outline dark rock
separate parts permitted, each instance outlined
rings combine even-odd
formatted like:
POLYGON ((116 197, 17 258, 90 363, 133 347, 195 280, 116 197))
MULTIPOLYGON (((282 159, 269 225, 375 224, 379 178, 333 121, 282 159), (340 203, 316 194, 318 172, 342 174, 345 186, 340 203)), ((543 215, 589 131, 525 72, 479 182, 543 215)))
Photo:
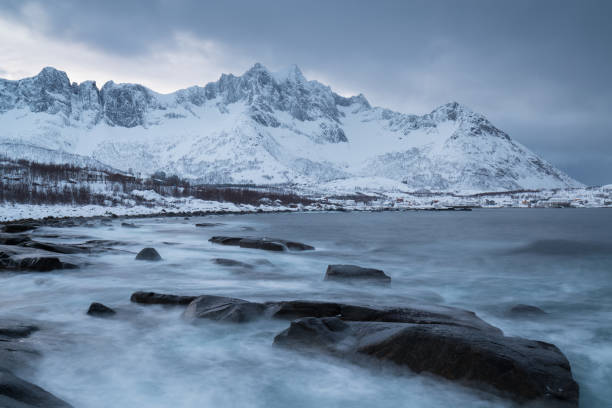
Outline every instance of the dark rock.
POLYGON ((0 320, 0 337, 11 338, 22 338, 27 337, 35 331, 39 330, 37 326, 30 324, 21 323, 12 321, 0 320))
POLYGON ((208 241, 224 245, 239 246, 245 248, 250 248, 274 251, 280 251, 291 250, 295 251, 314 250, 314 247, 302 243, 280 239, 264 238, 231 237, 222 236, 214 236, 208 241))
POLYGON ((535 306, 523 304, 518 304, 508 309, 508 314, 514 316, 540 316, 548 314, 541 309, 535 306))
POLYGON ((31 241, 31 238, 25 235, 4 234, 0 234, 0 245, 18 245, 31 241))
POLYGON ((138 253, 135 259, 138 260, 157 261, 161 261, 162 259, 158 252, 153 248, 148 247, 150 248, 145 248, 138 253))
POLYGON ((46 243, 35 241, 27 241, 20 245, 25 247, 38 249, 56 253, 66 254, 85 253, 90 252, 87 248, 74 245, 64 245, 60 244, 46 243))
POLYGON ((563 354, 552 344, 505 336, 474 328, 447 324, 418 324, 375 322, 348 322, 335 318, 311 318, 297 320, 275 338, 275 344, 298 349, 316 349, 359 362, 361 356, 367 356, 406 367, 418 373, 428 372, 453 380, 478 387, 491 386, 505 394, 509 394, 520 401, 543 400, 546 406, 557 406, 564 403, 568 406, 578 406, 578 384, 573 380, 569 363, 563 354))
POLYGON ((341 315, 342 306, 341 304, 325 302, 305 301, 285 301, 283 302, 270 302, 266 303, 269 309, 271 316, 278 318, 291 319, 306 317, 331 317, 341 315))
POLYGON ((224 225, 223 223, 212 223, 206 222, 208 223, 198 223, 194 225, 197 227, 214 227, 224 225))
POLYGON ((222 258, 215 258, 211 259, 212 262, 218 265, 230 267, 237 267, 247 269, 252 269, 253 265, 246 263, 230 259, 222 258))
POLYGON ((41 388, 16 376, 9 371, 0 369, 0 406, 4 408, 68 408, 72 406, 63 401, 41 388))
POLYGON ((54 270, 63 269, 77 269, 79 266, 66 262, 62 262, 59 258, 55 257, 50 257, 43 256, 39 257, 28 257, 19 259, 15 269, 25 271, 46 272, 54 270))
POLYGON ((90 306, 87 312, 88 315, 95 316, 104 317, 116 314, 116 313, 113 309, 102 304, 101 303, 93 302, 90 306))
POLYGON ((265 304, 251 302, 239 299, 217 296, 205 295, 197 298, 191 302, 183 313, 183 317, 190 319, 209 319, 213 320, 239 323, 248 322, 262 317, 266 308, 265 304))
POLYGON ((392 279, 381 270, 370 268, 365 268, 354 265, 329 265, 325 275, 324 280, 329 281, 350 281, 354 280, 365 281, 363 280, 388 284, 392 279))
POLYGON ((136 292, 131 295, 130 301, 135 303, 146 304, 178 305, 187 305, 197 298, 197 296, 183 296, 167 294, 163 294, 152 292, 136 292))
POLYGON ((8 224, 4 225, 3 230, 6 233, 19 233, 28 231, 36 229, 38 226, 38 224, 8 224))
POLYGON ((122 227, 131 228, 138 228, 140 227, 134 224, 135 223, 122 222, 121 225, 122 227))

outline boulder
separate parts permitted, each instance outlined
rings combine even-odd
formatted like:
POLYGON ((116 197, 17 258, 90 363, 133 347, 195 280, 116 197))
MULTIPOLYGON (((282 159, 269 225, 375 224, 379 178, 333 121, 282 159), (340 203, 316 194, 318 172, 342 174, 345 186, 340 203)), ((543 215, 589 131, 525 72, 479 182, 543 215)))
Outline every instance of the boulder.
POLYGON ((192 301, 184 312, 183 317, 190 320, 201 319, 203 318, 212 320, 239 323, 248 322, 262 317, 266 309, 265 304, 251 302, 240 299, 231 298, 219 296, 203 295, 192 301))
POLYGON ((312 349, 356 361, 363 361, 364 356, 405 367, 417 373, 427 372, 468 385, 496 389, 503 395, 509 395, 522 402, 537 400, 542 402, 543 406, 577 406, 579 389, 572 376, 569 362, 556 346, 547 343, 505 336, 486 330, 451 324, 426 324, 345 321, 338 318, 320 318, 310 317, 293 321, 289 328, 275 337, 274 344, 297 349, 312 349))
POLYGON ((140 291, 132 294, 130 300, 135 303, 143 304, 180 305, 187 305, 197 298, 197 296, 183 296, 168 294, 163 294, 152 292, 144 292, 140 291))
POLYGON ((158 252, 153 248, 148 247, 143 249, 136 255, 135 259, 138 260, 157 261, 161 261, 162 259, 158 252))
POLYGON ((338 264, 336 265, 329 265, 325 275, 324 280, 329 281, 368 281, 386 284, 390 284, 391 278, 382 271, 382 270, 370 268, 366 268, 354 265, 342 265, 338 264))
POLYGON ((99 317, 107 317, 116 314, 115 310, 102 304, 97 302, 92 302, 87 312, 88 315, 99 317))
POLYGON ((314 250, 315 248, 309 245, 297 242, 280 239, 266 238, 233 237, 222 236, 214 236, 208 241, 223 245, 238 246, 245 248, 250 248, 274 251, 281 251, 290 250, 295 251, 314 250))

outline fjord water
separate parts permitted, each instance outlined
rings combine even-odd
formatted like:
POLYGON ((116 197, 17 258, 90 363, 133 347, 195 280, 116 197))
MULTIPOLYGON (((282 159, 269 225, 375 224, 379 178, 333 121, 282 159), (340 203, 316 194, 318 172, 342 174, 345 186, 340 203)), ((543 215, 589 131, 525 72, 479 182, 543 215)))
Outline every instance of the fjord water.
POLYGON ((140 228, 122 228, 119 222, 67 228, 40 228, 33 235, 50 242, 76 243, 91 239, 121 240, 115 251, 83 256, 90 263, 81 269, 40 274, 0 275, 0 308, 2 315, 37 321, 46 329, 33 335, 45 357, 27 378, 77 407, 367 407, 415 406, 510 407, 513 403, 484 392, 472 390, 432 376, 418 375, 385 365, 358 366, 323 355, 296 353, 272 345, 273 337, 290 323, 278 320, 237 325, 204 321, 195 325, 180 319, 182 309, 129 304, 130 293, 141 289, 180 294, 213 294, 259 301, 305 299, 388 306, 434 303, 470 309, 508 334, 554 343, 567 355, 581 390, 581 407, 610 407, 612 368, 612 211, 601 209, 502 209, 453 212, 313 213, 137 219, 132 221, 140 228), (216 245, 207 241, 213 235, 268 236, 300 241, 317 247, 315 251, 279 253, 216 245), (337 262, 381 268, 392 277, 392 286, 346 285, 322 281, 326 266, 337 262), (106 320, 84 314, 93 300, 115 308, 119 314, 106 320), (506 311, 515 304, 531 304, 548 312, 541 317, 511 316, 506 311), (165 260, 155 263, 134 260, 134 254, 145 246, 154 246, 165 260), (254 265, 253 269, 226 268, 210 261, 215 257, 230 258, 254 265), (207 227, 194 227, 197 222, 222 223, 207 227))

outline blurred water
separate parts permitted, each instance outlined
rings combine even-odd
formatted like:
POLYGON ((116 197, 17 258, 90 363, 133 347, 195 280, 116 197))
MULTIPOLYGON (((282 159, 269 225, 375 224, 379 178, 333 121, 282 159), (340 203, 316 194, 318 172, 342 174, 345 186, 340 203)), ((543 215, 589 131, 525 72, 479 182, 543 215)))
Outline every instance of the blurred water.
POLYGON ((298 354, 271 346, 274 335, 288 326, 288 321, 262 321, 241 326, 208 322, 195 326, 180 320, 181 309, 132 305, 128 299, 135 290, 151 290, 181 294, 217 294, 259 301, 287 299, 311 299, 398 306, 417 303, 437 303, 470 309, 508 334, 552 342, 566 354, 581 388, 582 407, 610 407, 612 367, 612 211, 601 209, 568 209, 538 210, 506 209, 463 212, 319 213, 148 219, 133 220, 140 228, 122 228, 117 220, 110 226, 39 229, 37 235, 61 233, 61 238, 39 238, 50 242, 81 242, 87 239, 123 240, 120 250, 86 257, 91 265, 79 270, 44 274, 0 275, 0 309, 3 315, 46 321, 49 328, 34 335, 45 356, 38 371, 28 378, 78 407, 389 407, 393 406, 436 407, 447 405, 478 407, 513 406, 510 402, 430 376, 397 373, 390 367, 360 367, 324 356, 298 354), (275 253, 215 245, 206 241, 213 235, 271 236, 314 244, 316 252, 275 253), (391 287, 349 286, 322 281, 327 264, 350 263, 384 269, 393 279, 391 287), (540 318, 510 318, 505 311, 519 302, 541 307, 549 314, 540 318), (121 312, 111 320, 84 315, 91 301, 99 301, 121 312), (146 245, 156 247, 165 261, 156 263, 134 261, 134 254, 146 245), (215 257, 231 258, 256 265, 252 270, 231 269, 210 262, 215 257), (197 222, 220 222, 219 227, 195 228, 197 222))

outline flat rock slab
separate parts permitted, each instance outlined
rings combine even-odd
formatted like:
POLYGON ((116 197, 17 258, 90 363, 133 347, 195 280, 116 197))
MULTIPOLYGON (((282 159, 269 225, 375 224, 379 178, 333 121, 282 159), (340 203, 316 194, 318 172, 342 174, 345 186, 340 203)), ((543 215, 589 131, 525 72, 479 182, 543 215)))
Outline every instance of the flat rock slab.
POLYGON ((187 305, 197 298, 197 296, 184 296, 168 294, 164 294, 153 292, 148 292, 140 291, 132 294, 130 300, 135 303, 151 305, 155 304, 166 305, 187 305))
POLYGON ((138 260, 156 261, 160 261, 163 259, 162 258, 157 251, 153 248, 148 247, 143 249, 136 255, 135 259, 138 260))
POLYGON ((2 230, 6 233, 19 233, 29 231, 36 229, 39 225, 40 224, 33 223, 29 223, 27 224, 7 224, 3 226, 2 230))
POLYGON ((366 268, 355 265, 347 265, 337 264, 335 265, 329 265, 325 275, 324 280, 329 281, 368 281, 385 284, 389 284, 392 279, 381 270, 372 268, 366 268))
POLYGON ((510 337, 464 326, 445 324, 421 324, 378 322, 350 322, 334 317, 322 318, 308 317, 291 322, 290 327, 276 336, 274 343, 288 348, 317 350, 355 361, 362 361, 365 356, 405 367, 417 373, 427 372, 480 388, 484 386, 496 389, 503 395, 509 395, 521 402, 536 400, 541 401, 543 406, 578 406, 579 387, 572 377, 569 361, 554 345, 542 342, 510 337))
POLYGON ((208 241, 223 245, 238 246, 244 248, 250 248, 273 251, 284 251, 288 250, 297 251, 314 250, 315 248, 309 245, 297 242, 280 239, 268 238, 232 237, 224 236, 214 236, 208 241))

